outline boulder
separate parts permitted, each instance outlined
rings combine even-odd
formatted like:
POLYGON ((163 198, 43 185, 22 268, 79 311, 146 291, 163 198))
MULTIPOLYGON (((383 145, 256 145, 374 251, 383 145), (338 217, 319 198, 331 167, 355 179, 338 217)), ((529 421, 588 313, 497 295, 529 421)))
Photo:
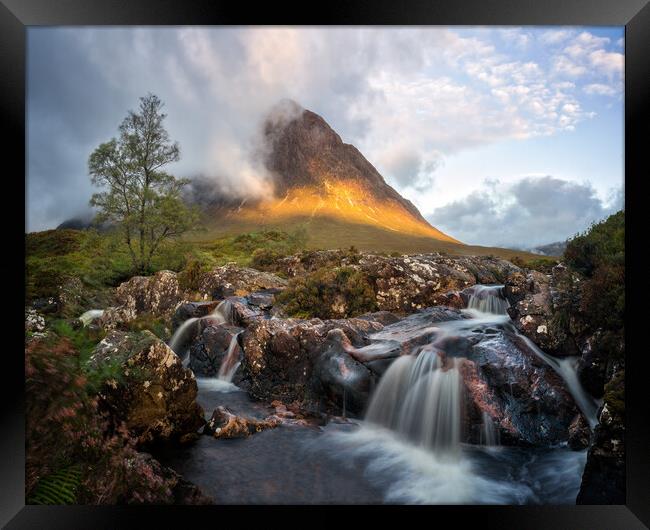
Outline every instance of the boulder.
POLYGON ((218 304, 216 301, 196 302, 186 301, 177 306, 171 321, 172 331, 175 331, 182 323, 191 318, 200 318, 206 316, 215 309, 218 304))
POLYGON ((237 266, 231 263, 214 269, 202 275, 199 281, 199 294, 206 300, 222 299, 231 296, 244 296, 257 291, 272 289, 282 289, 286 286, 287 281, 271 273, 263 272, 250 268, 237 266))
POLYGON ((117 370, 120 375, 106 381, 100 393, 101 403, 110 413, 115 423, 123 422, 139 443, 144 445, 191 438, 204 423, 203 410, 196 402, 197 384, 193 373, 183 367, 179 358, 168 346, 149 331, 135 332, 112 331, 96 347, 89 361, 95 370, 117 370))
POLYGON ((279 417, 271 416, 262 420, 241 416, 234 415, 229 409, 219 405, 214 411, 210 419, 205 426, 203 432, 217 438, 222 438, 226 439, 235 438, 246 437, 266 429, 278 427, 282 422, 279 417))
POLYGON ((139 314, 147 313, 152 315, 171 319, 178 305, 182 300, 182 293, 180 289, 176 273, 166 270, 162 270, 149 277, 136 276, 121 284, 116 291, 116 300, 123 309, 124 315, 133 321, 139 314))
POLYGON ((35 309, 29 308, 25 310, 25 331, 28 333, 42 333, 45 331, 46 325, 44 317, 35 309))
POLYGON ((197 375, 210 376, 217 376, 228 351, 232 344, 233 352, 239 359, 241 356, 241 348, 237 341, 237 337, 244 329, 228 325, 208 325, 203 327, 198 336, 191 345, 189 353, 190 357, 189 366, 192 371, 197 375))
POLYGON ((313 370, 314 391, 330 400, 336 406, 340 407, 343 414, 351 412, 358 415, 362 414, 367 404, 370 393, 376 382, 376 377, 374 373, 361 363, 354 359, 348 352, 353 347, 348 338, 341 329, 336 328, 329 331, 322 346, 313 370))
POLYGON ((275 399, 286 402, 299 401, 313 399, 318 400, 320 396, 314 395, 314 389, 320 387, 313 381, 315 365, 321 353, 321 347, 326 340, 329 330, 339 329, 353 346, 360 347, 369 343, 368 335, 383 329, 383 325, 376 321, 359 319, 333 320, 266 319, 252 322, 240 337, 244 352, 241 371, 242 384, 258 399, 270 400, 275 399))
POLYGON ((561 298, 569 295, 565 287, 560 283, 566 281, 568 272, 564 268, 556 267, 553 274, 546 274, 536 271, 530 271, 526 273, 515 271, 507 277, 504 287, 504 294, 510 305, 507 311, 517 329, 547 353, 558 356, 579 355, 574 332, 577 332, 575 315, 571 315, 572 309, 567 316, 568 323, 563 322, 560 317, 564 314, 560 308, 561 298))

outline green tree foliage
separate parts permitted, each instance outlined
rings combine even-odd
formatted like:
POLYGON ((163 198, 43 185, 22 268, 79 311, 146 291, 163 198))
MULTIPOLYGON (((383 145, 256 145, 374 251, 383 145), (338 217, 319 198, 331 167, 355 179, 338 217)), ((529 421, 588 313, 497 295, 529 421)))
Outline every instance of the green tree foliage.
POLYGON ((187 208, 181 197, 182 188, 188 183, 188 179, 178 179, 162 170, 165 166, 180 159, 179 143, 172 143, 162 123, 167 114, 162 113, 163 103, 156 95, 149 94, 141 98, 138 112, 130 111, 119 127, 119 137, 101 144, 89 157, 88 166, 93 184, 105 190, 92 195, 91 204, 100 210, 96 222, 112 222, 118 226, 128 247, 133 267, 137 272, 144 273, 150 271, 152 258, 164 240, 181 235, 193 227, 198 219, 196 210, 187 208))

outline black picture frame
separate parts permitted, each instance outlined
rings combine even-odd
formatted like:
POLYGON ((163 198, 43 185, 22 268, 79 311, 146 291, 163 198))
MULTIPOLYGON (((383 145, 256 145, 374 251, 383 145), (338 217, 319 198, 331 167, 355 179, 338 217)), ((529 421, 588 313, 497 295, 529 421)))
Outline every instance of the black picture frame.
MULTIPOLYGON (((224 525, 224 516, 239 518, 246 526, 258 517, 272 524, 309 524, 313 519, 301 507, 277 513, 278 507, 191 507, 119 507, 97 507, 87 506, 53 507, 24 506, 24 365, 19 354, 23 322, 14 297, 24 296, 20 250, 25 248, 14 208, 7 207, 19 199, 9 187, 25 170, 25 89, 26 27, 34 25, 276 25, 592 25, 625 26, 625 192, 627 260, 626 265, 626 398, 627 504, 618 506, 488 506, 374 507, 364 516, 403 521, 404 516, 422 517, 437 525, 442 514, 453 518, 453 524, 474 523, 486 527, 529 529, 632 529, 650 526, 650 426, 650 405, 645 390, 648 371, 648 352, 644 350, 641 325, 643 289, 644 184, 649 117, 650 67, 649 57, 650 7, 647 0, 478 0, 396 2, 383 0, 314 4, 310 12, 304 7, 267 3, 254 6, 217 0, 174 1, 170 0, 0 0, 0 101, 3 129, 7 134, 3 144, 5 203, 2 208, 4 248, 9 249, 0 264, 5 286, 16 290, 3 303, 7 338, 2 358, 4 380, 0 432, 0 524, 10 528, 120 528, 127 524, 174 526, 191 522, 197 514, 216 525, 224 525)), ((320 522, 336 524, 341 516, 320 522)), ((338 511, 339 507, 317 507, 321 510, 338 511)), ((355 507, 346 507, 346 512, 357 511, 355 507)))

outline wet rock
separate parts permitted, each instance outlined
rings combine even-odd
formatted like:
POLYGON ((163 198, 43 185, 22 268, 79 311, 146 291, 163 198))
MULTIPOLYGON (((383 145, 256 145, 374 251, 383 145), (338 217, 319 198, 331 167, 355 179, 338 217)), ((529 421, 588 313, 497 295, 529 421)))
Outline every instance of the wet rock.
POLYGON ((249 268, 236 266, 235 264, 226 264, 202 275, 199 281, 199 293, 206 300, 222 299, 231 296, 245 296, 255 292, 270 289, 282 289, 286 286, 287 281, 271 273, 263 272, 249 268))
POLYGON ((53 296, 48 298, 40 298, 33 301, 31 305, 32 308, 42 314, 47 314, 56 313, 58 309, 58 305, 57 300, 53 296))
POLYGON ((184 302, 177 306, 171 321, 172 327, 172 331, 175 331, 182 323, 191 318, 200 318, 206 316, 215 309, 218 304, 218 301, 210 301, 206 302, 184 302))
POLYGON ((226 325, 212 326, 210 325, 203 328, 198 337, 192 344, 190 348, 190 357, 189 368, 197 375, 212 376, 216 376, 231 345, 233 346, 234 354, 241 358, 241 348, 237 342, 237 336, 242 330, 242 328, 226 325))
POLYGON ((525 343, 514 335, 503 331, 482 340, 474 346, 470 358, 466 363, 463 374, 469 393, 477 408, 487 413, 499 428, 506 443, 545 445, 567 442, 569 438, 569 426, 579 412, 578 408, 560 376, 526 347, 525 343))
POLYGON ((277 427, 282 423, 280 418, 271 416, 261 420, 235 415, 228 409, 222 406, 218 406, 214 411, 204 428, 204 434, 209 434, 216 438, 222 438, 226 439, 235 438, 246 437, 261 431, 277 427))
POLYGON ((168 346, 149 331, 135 332, 112 331, 96 347, 89 361, 95 370, 118 366, 120 376, 107 380, 100 394, 102 404, 110 413, 116 423, 123 422, 141 445, 178 440, 182 437, 196 432, 204 423, 202 408, 196 403, 197 384, 192 372, 183 367, 179 358, 168 346))
POLYGON ((348 352, 353 347, 345 333, 340 329, 333 329, 328 332, 313 370, 313 379, 316 393, 326 397, 341 410, 348 413, 361 414, 365 408, 371 391, 375 383, 375 376, 368 368, 353 358, 348 352))
POLYGON ((358 318, 361 319, 379 323, 385 325, 393 324, 399 321, 400 317, 391 312, 385 311, 379 311, 375 312, 369 313, 359 316, 358 318))
POLYGON ((578 414, 574 419, 569 426, 569 436, 568 443, 570 448, 574 450, 582 450, 587 448, 589 444, 591 433, 591 431, 587 422, 584 418, 582 414, 578 414))
POLYGON ((368 335, 384 328, 379 322, 362 319, 332 320, 266 319, 252 322, 240 337, 244 352, 241 370, 243 383, 254 396, 260 399, 276 399, 286 402, 297 400, 301 401, 313 397, 312 380, 314 366, 319 357, 321 345, 325 342, 328 332, 338 327, 353 346, 360 347, 369 343, 368 335))
POLYGON ((599 422, 595 429, 593 437, 593 443, 588 452, 580 490, 576 499, 576 504, 625 504, 626 500, 625 423, 624 388, 624 371, 619 371, 608 384, 606 388, 605 400, 599 412, 599 422))

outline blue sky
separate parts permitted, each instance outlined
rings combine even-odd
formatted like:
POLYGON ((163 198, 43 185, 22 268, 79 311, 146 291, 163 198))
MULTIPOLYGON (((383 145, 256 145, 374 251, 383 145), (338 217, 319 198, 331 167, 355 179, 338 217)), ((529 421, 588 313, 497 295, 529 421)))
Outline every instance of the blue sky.
POLYGON ((623 206, 623 28, 553 27, 275 28, 96 28, 28 28, 28 178, 27 231, 52 228, 65 219, 86 211, 92 189, 85 165, 95 146, 115 135, 120 121, 148 90, 158 94, 166 104, 168 131, 181 145, 182 160, 171 169, 179 175, 207 174, 224 194, 249 195, 268 193, 268 176, 253 164, 250 156, 261 121, 272 105, 286 96, 323 116, 347 143, 354 143, 395 189, 414 202, 432 224, 467 243, 526 247, 564 239, 623 206))

